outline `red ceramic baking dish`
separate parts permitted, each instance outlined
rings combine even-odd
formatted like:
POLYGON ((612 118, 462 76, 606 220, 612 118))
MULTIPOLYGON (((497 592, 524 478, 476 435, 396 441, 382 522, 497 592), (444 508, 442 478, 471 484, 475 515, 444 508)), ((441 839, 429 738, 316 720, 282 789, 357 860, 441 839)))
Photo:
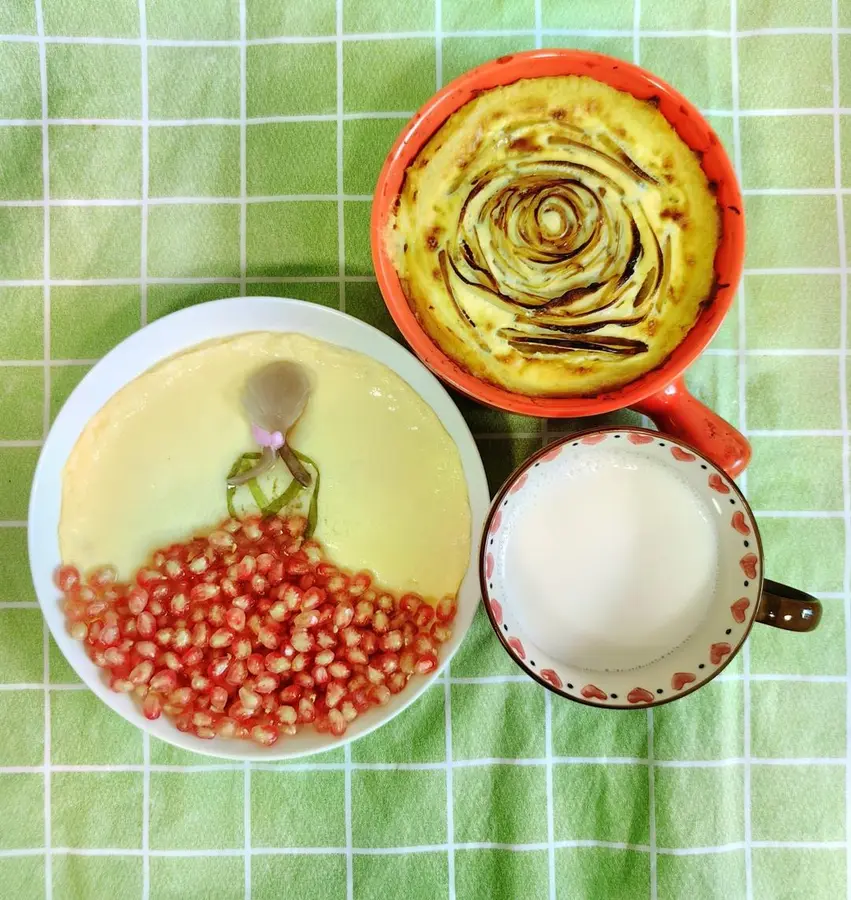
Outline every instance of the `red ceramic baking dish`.
POLYGON ((745 230, 741 194, 731 163, 717 136, 695 107, 672 87, 640 67, 601 54, 577 50, 551 49, 519 53, 493 60, 462 75, 432 97, 413 117, 392 147, 377 181, 371 220, 372 255, 378 283, 391 316, 417 356, 443 380, 474 400, 500 410, 547 418, 593 416, 629 407, 652 418, 659 428, 693 445, 733 476, 746 468, 751 450, 744 436, 688 392, 682 375, 712 339, 734 299, 743 264, 745 230), (709 181, 714 183, 721 217, 721 236, 714 260, 716 290, 685 339, 659 367, 618 389, 586 397, 534 397, 514 393, 476 377, 446 356, 424 331, 409 304, 382 238, 404 182, 406 170, 426 143, 449 116, 482 91, 527 78, 583 74, 644 100, 653 99, 684 142, 697 154, 709 181))

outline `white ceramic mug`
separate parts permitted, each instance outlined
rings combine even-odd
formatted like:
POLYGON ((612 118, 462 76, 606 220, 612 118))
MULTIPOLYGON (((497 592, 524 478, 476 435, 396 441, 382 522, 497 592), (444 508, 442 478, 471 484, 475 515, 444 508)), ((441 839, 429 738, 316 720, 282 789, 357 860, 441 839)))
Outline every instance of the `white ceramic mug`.
POLYGON ((506 651, 529 676, 563 697, 594 706, 623 709, 657 705, 682 697, 710 681, 731 661, 746 640, 754 621, 799 633, 815 629, 821 617, 821 603, 804 592, 764 578, 761 539, 751 509, 732 479, 691 447, 664 434, 640 428, 626 427, 591 431, 565 437, 536 453, 514 472, 498 492, 485 524, 480 554, 480 576, 483 599, 490 621, 506 651), (717 538, 717 563, 711 591, 697 608, 686 638, 643 665, 595 665, 586 659, 581 665, 549 654, 531 637, 527 614, 530 601, 509 585, 505 561, 512 542, 518 540, 514 514, 533 500, 535 491, 552 490, 553 482, 573 466, 605 466, 611 458, 627 460, 631 469, 670 467, 696 495, 717 538))

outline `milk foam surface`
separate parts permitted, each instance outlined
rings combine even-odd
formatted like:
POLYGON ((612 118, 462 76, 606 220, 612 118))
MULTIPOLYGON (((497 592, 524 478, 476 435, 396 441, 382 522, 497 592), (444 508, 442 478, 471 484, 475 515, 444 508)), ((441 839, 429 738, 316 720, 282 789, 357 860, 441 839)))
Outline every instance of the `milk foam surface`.
POLYGON ((544 652, 565 663, 593 670, 620 670, 645 666, 677 647, 698 628, 712 602, 717 577, 718 541, 714 519, 698 493, 669 466, 629 452, 599 451, 572 454, 568 448, 556 459, 533 470, 528 482, 510 503, 498 563, 502 570, 508 600, 526 633, 544 652))

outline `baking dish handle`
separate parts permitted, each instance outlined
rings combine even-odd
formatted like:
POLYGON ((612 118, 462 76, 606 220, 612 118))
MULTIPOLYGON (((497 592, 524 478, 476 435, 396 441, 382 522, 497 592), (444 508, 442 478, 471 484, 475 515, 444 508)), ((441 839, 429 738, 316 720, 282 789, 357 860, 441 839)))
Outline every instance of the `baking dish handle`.
POLYGON ((659 429, 690 444, 727 473, 731 477, 735 477, 747 467, 751 456, 751 448, 746 438, 727 422, 693 396, 687 389, 684 379, 681 375, 663 390, 633 405, 633 409, 651 418, 659 429))

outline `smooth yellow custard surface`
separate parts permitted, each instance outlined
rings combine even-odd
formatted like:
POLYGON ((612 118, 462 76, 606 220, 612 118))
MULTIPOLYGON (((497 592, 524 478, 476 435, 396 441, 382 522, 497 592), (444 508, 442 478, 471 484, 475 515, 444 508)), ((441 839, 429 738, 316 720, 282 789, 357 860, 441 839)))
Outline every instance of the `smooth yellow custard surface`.
POLYGON ((517 393, 542 396, 585 396, 620 387, 659 366, 689 332, 714 290, 713 260, 719 237, 719 214, 713 190, 696 157, 654 105, 584 76, 527 79, 486 91, 454 113, 423 148, 409 167, 385 240, 412 309, 431 339, 450 357, 473 374, 517 393))
POLYGON ((225 478, 239 454, 256 449, 239 399, 248 376, 266 363, 286 358, 304 365, 311 381, 311 395, 304 413, 290 434, 291 445, 317 462, 321 476, 316 538, 322 542, 330 559, 344 568, 370 570, 381 584, 396 591, 412 590, 434 599, 457 591, 469 562, 471 524, 466 484, 457 448, 429 405, 395 372, 367 356, 298 334, 257 332, 209 342, 164 361, 127 384, 87 424, 64 467, 60 535, 61 558, 84 569, 103 564, 115 565, 124 579, 145 561, 154 549, 208 530, 227 517, 225 478))

